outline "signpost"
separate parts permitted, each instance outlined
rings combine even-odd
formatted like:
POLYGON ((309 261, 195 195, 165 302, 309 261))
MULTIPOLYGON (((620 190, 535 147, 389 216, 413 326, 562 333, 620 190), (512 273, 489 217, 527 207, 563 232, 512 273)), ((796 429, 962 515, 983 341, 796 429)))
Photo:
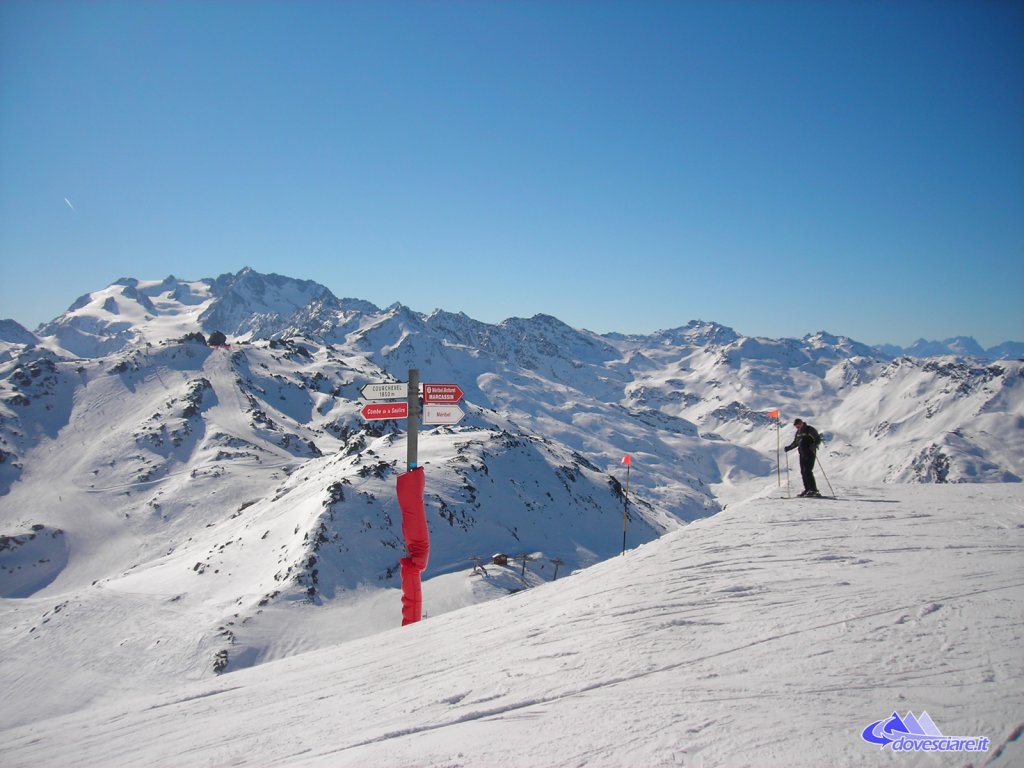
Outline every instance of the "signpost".
POLYGON ((361 415, 366 420, 408 419, 407 442, 407 466, 410 471, 418 467, 418 429, 421 416, 423 425, 449 425, 458 423, 466 414, 456 403, 463 398, 464 392, 458 384, 423 383, 422 388, 422 409, 418 369, 408 369, 408 382, 374 382, 363 385, 360 390, 361 396, 367 400, 381 401, 385 400, 406 402, 372 402, 362 406, 361 415))
MULTIPOLYGON (((408 382, 377 382, 365 384, 359 391, 364 399, 389 402, 369 402, 361 408, 362 418, 370 420, 407 419, 407 471, 398 477, 396 490, 402 515, 402 529, 409 555, 400 559, 402 587, 402 625, 413 623, 421 619, 422 606, 421 573, 426 568, 429 554, 429 532, 424 509, 424 471, 418 465, 418 430, 421 415, 419 369, 408 369, 408 382)), ((455 424, 464 416, 464 412, 455 404, 464 394, 460 387, 454 384, 424 384, 422 402, 423 424, 455 424)))

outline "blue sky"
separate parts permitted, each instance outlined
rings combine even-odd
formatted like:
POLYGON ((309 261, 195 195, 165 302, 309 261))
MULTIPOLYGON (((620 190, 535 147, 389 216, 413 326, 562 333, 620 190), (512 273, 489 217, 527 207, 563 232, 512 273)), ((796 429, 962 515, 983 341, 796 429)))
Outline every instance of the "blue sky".
POLYGON ((651 332, 697 319, 716 320, 749 335, 798 336, 824 329, 872 344, 972 334, 985 346, 1024 336, 1024 3, 983 1, 885 2, 565 2, 63 2, 7 0, 0 5, 0 314, 32 328, 119 277, 196 279, 251 268, 321 282, 339 296, 457 311, 486 322, 544 312, 591 331, 651 332))

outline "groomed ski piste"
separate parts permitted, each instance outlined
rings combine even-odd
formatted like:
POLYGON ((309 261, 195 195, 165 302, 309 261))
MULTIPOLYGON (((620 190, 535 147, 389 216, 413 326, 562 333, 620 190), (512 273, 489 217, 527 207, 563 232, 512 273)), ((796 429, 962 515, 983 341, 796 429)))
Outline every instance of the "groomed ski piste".
MULTIPOLYGON (((155 690, 144 683, 133 690, 130 654, 125 656, 119 694, 60 717, 39 717, 11 728, 27 695, 36 708, 108 683, 85 659, 50 658, 64 675, 60 687, 5 695, 0 710, 5 768, 51 766, 360 766, 1010 766, 1024 764, 1024 626, 1024 486, 1017 484, 836 486, 837 500, 787 498, 773 478, 731 489, 725 510, 585 569, 482 604, 445 612, 453 596, 507 575, 498 567, 425 578, 425 621, 322 648, 212 678, 155 690), (867 742, 864 732, 880 732, 893 715, 954 738, 944 744, 985 743, 985 751, 950 753, 867 742)), ((368 623, 397 613, 397 591, 362 605, 368 623)), ((160 654, 158 644, 133 653, 160 654)))

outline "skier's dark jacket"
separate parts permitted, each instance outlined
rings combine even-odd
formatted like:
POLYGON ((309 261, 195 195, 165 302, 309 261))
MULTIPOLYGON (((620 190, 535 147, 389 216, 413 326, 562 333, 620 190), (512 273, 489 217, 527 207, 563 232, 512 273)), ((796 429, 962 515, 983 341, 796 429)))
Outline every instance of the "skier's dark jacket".
POLYGON ((799 428, 792 443, 785 448, 786 452, 796 447, 801 457, 807 456, 810 457, 815 455, 818 446, 821 442, 820 436, 816 429, 808 424, 804 423, 799 428))

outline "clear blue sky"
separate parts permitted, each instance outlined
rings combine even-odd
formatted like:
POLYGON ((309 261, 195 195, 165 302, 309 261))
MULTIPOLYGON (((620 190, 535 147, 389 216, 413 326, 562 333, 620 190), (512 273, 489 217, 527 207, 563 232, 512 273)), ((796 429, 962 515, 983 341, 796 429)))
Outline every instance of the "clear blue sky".
POLYGON ((799 336, 822 329, 872 344, 972 334, 985 346, 1024 335, 1024 3, 987 1, 725 2, 469 2, 64 2, 5 0, 0 5, 0 313, 31 328, 60 314, 76 298, 122 277, 199 279, 250 267, 323 283, 339 296, 461 312, 486 322, 544 312, 591 331, 649 332, 699 319, 716 320, 748 335, 799 336))

